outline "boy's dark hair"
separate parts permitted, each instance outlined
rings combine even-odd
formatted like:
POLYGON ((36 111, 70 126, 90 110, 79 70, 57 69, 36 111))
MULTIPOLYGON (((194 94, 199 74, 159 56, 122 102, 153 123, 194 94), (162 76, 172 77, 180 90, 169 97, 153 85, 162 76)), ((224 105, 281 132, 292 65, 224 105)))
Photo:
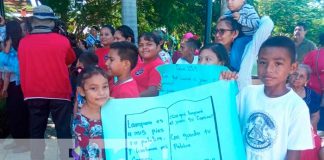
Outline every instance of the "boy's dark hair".
POLYGON ((126 39, 130 37, 131 38, 131 42, 134 43, 135 43, 134 33, 132 29, 128 26, 127 25, 123 25, 119 27, 115 30, 118 31, 120 31, 123 37, 127 38, 126 39))
POLYGON ((185 43, 188 47, 193 49, 196 50, 196 49, 200 49, 201 45, 201 42, 200 41, 193 38, 189 38, 185 43))
POLYGON ((105 25, 101 27, 104 28, 108 28, 111 32, 112 36, 113 34, 114 36, 115 30, 113 26, 108 24, 109 25, 105 25))
POLYGON ((108 76, 106 72, 104 70, 97 66, 89 66, 85 68, 84 68, 78 76, 77 79, 77 86, 80 87, 84 87, 85 80, 89 79, 90 78, 94 75, 98 75, 99 74, 106 78, 108 82, 108 76))
POLYGON ((11 38, 12 44, 11 44, 13 48, 17 51, 18 51, 18 47, 19 43, 22 38, 22 30, 20 25, 19 22, 12 20, 13 21, 8 21, 6 24, 6 39, 5 39, 6 41, 10 39, 8 38, 11 38))
POLYGON ((115 42, 110 45, 110 49, 116 49, 121 60, 126 60, 130 61, 131 65, 130 71, 131 70, 136 66, 138 59, 138 49, 134 44, 127 41, 123 41, 121 42, 115 42))
POLYGON ((291 63, 294 63, 296 61, 296 57, 295 44, 290 38, 283 36, 276 36, 268 39, 262 44, 259 51, 259 56, 260 54, 262 49, 269 47, 278 47, 285 48, 288 52, 291 59, 291 63))
POLYGON ((303 27, 304 31, 307 31, 308 29, 308 27, 306 23, 304 22, 299 22, 295 25, 298 26, 299 26, 303 27))
POLYGON ((151 32, 145 32, 147 33, 143 33, 139 38, 138 42, 140 42, 140 39, 143 38, 145 40, 154 42, 156 45, 159 45, 160 41, 159 37, 151 32))
POLYGON ((320 33, 319 38, 319 44, 322 46, 324 46, 324 33, 320 33))
POLYGON ((217 57, 219 61, 224 63, 224 66, 228 67, 230 70, 231 68, 229 60, 229 57, 226 49, 223 44, 219 43, 210 43, 212 44, 208 44, 204 46, 200 49, 200 52, 206 49, 210 49, 217 57))
POLYGON ((86 51, 84 52, 80 55, 78 60, 83 64, 85 68, 89 66, 95 66, 97 65, 99 60, 98 61, 98 56, 94 53, 90 51, 86 51))

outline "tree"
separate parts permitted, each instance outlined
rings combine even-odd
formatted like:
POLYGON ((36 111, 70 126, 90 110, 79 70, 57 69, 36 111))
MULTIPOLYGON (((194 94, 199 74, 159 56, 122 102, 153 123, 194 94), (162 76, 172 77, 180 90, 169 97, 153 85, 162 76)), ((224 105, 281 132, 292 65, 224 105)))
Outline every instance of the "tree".
POLYGON ((283 35, 292 36, 293 31, 296 24, 301 21, 308 23, 309 29, 307 36, 309 38, 315 42, 318 42, 318 36, 320 31, 324 32, 324 20, 323 16, 324 10, 323 5, 316 5, 320 3, 313 0, 269 0, 265 1, 261 0, 254 0, 255 4, 261 16, 266 15, 270 16, 274 22, 275 26, 274 31, 274 35, 283 35))

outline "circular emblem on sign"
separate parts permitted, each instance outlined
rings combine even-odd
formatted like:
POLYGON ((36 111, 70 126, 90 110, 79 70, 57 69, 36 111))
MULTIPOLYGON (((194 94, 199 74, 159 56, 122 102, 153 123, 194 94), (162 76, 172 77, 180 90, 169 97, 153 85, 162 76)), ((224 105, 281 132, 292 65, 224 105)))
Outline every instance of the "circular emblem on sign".
POLYGON ((134 73, 136 74, 134 75, 138 76, 144 73, 144 69, 142 68, 140 69, 134 73))
POLYGON ((255 149, 265 149, 272 145, 276 137, 276 127, 271 117, 264 113, 258 112, 256 112, 251 115, 248 120, 246 129, 245 136, 246 141, 249 146, 255 149))

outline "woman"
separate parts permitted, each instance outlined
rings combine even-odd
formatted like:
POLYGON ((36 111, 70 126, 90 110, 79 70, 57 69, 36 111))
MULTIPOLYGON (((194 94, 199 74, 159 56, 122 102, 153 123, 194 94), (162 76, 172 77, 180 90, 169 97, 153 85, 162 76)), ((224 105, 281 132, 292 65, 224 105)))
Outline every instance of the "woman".
POLYGON ((319 112, 320 96, 314 91, 308 87, 306 87, 306 85, 310 77, 311 72, 311 68, 307 65, 303 64, 299 64, 298 68, 289 78, 289 85, 306 103, 309 109, 311 121, 314 133, 315 149, 309 150, 308 150, 301 152, 301 159, 308 159, 317 160, 320 147, 320 139, 318 135, 317 134, 317 126, 319 119, 320 115, 319 112))
MULTIPOLYGON (((4 91, 7 93, 6 102, 6 108, 10 133, 14 139, 15 139, 13 143, 8 145, 3 148, 6 149, 14 149, 12 153, 17 153, 24 152, 28 151, 29 145, 28 140, 16 140, 19 139, 29 139, 29 118, 28 109, 24 99, 20 84, 19 69, 17 54, 19 43, 23 35, 22 29, 19 22, 15 21, 10 21, 6 23, 6 43, 5 47, 9 47, 10 48, 9 52, 4 54, 8 54, 12 59, 15 59, 15 61, 11 66, 9 79, 9 83, 8 88, 4 91)), ((0 69, 0 73, 5 71, 0 69)), ((5 66, 0 66, 1 69, 5 66)), ((7 65, 9 66, 9 60, 7 65)), ((3 63, 0 64, 3 65, 3 63)))
POLYGON ((321 105, 321 115, 323 118, 321 118, 318 124, 318 130, 324 130, 324 99, 323 93, 324 89, 324 62, 323 64, 324 58, 324 33, 321 33, 319 37, 320 44, 321 48, 314 50, 309 53, 304 57, 304 61, 303 63, 308 65, 310 66, 312 70, 312 74, 310 75, 310 79, 307 85, 319 94, 323 95, 322 96, 321 105))
MULTIPOLYGON (((220 43, 224 45, 226 49, 229 54, 230 55, 236 53, 231 53, 232 45, 234 41, 240 34, 240 26, 233 18, 229 17, 226 17, 219 20, 216 27, 214 37, 215 38, 214 41, 218 43, 220 43)), ((234 70, 237 71, 239 70, 239 66, 233 66, 235 59, 231 58, 234 56, 230 56, 230 63, 234 70)))
POLYGON ((110 45, 114 40, 115 29, 110 25, 106 25, 102 27, 100 31, 100 41, 102 45, 102 48, 97 48, 95 52, 98 57, 99 61, 98 63, 99 67, 107 71, 106 64, 105 66, 105 62, 108 58, 108 54, 110 49, 110 45))

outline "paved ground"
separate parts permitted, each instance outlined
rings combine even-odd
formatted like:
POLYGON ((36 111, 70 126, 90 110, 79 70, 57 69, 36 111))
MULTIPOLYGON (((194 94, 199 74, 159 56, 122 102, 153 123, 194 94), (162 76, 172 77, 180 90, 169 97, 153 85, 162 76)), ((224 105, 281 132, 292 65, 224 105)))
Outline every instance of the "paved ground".
MULTIPOLYGON (((56 135, 54 123, 52 121, 50 117, 49 120, 47 127, 46 134, 45 132, 46 142, 45 159, 48 160, 55 160, 59 159, 58 156, 57 152, 56 139, 56 135)), ((17 153, 13 153, 12 150, 7 150, 3 148, 4 146, 13 142, 13 138, 12 140, 11 137, 9 137, 5 139, 0 139, 0 160, 29 160, 30 158, 30 152, 17 153)))

